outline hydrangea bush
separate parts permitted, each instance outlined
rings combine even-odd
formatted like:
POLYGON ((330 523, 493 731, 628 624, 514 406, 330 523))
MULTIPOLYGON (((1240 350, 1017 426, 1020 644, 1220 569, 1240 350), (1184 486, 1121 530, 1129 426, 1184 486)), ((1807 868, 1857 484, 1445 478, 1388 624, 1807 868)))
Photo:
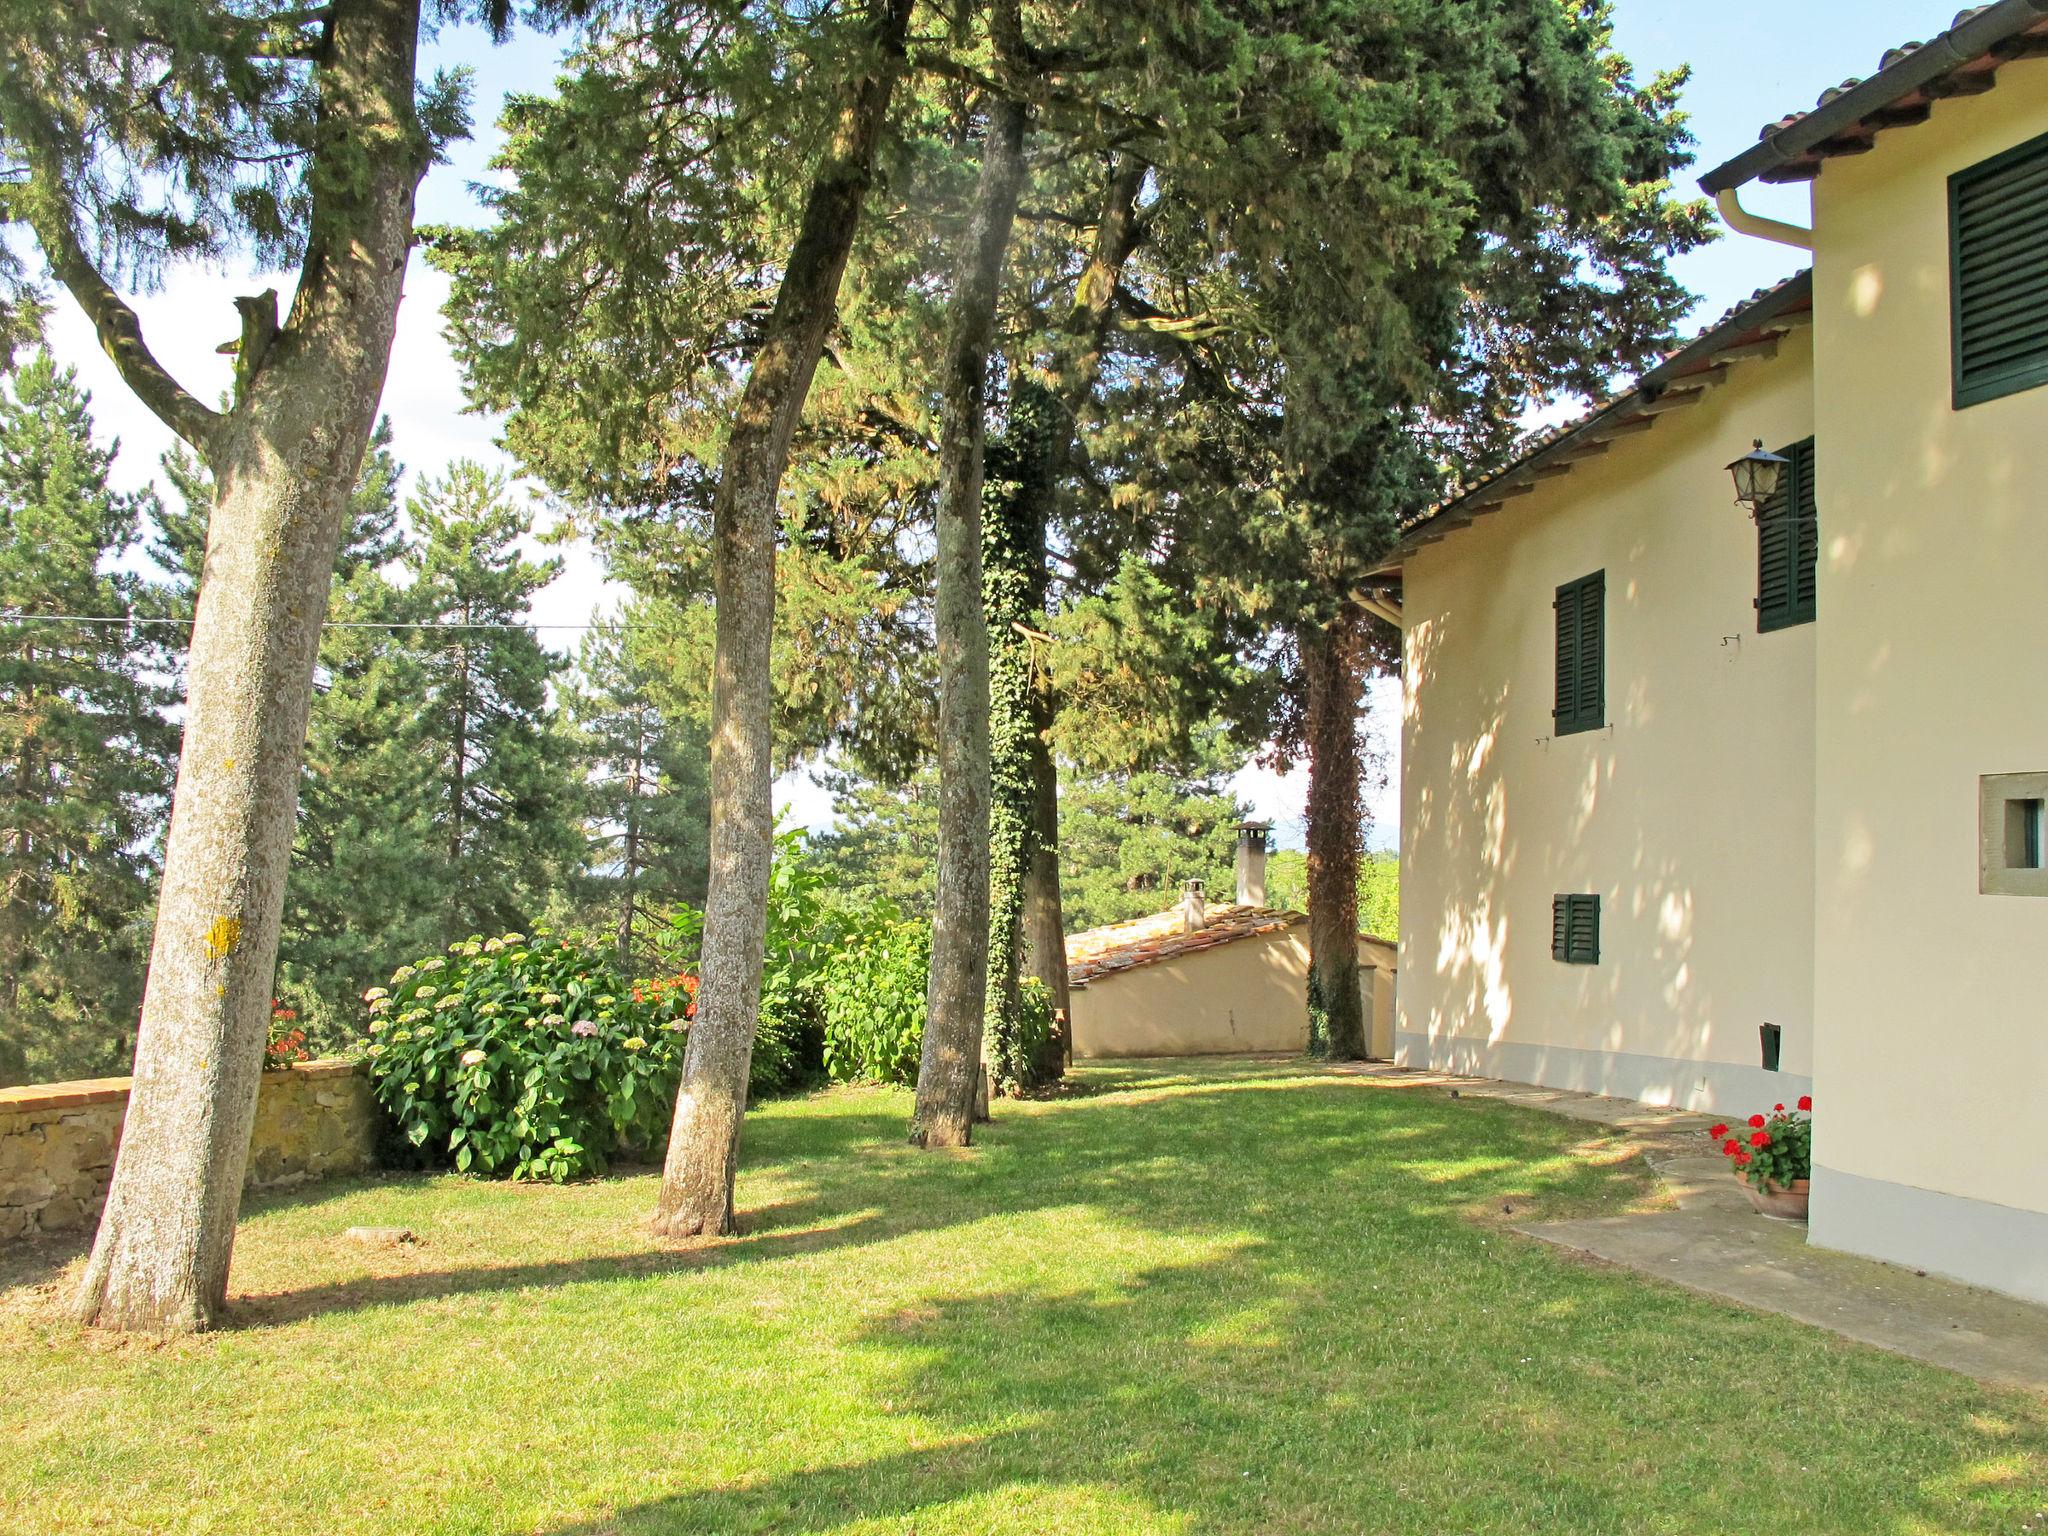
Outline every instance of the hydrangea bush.
POLYGON ((374 1089, 407 1143, 468 1173, 559 1181, 602 1172, 617 1151, 655 1148, 664 1136, 681 1067, 687 1021, 694 1012, 695 978, 674 977, 632 988, 621 982, 606 952, 580 938, 537 932, 458 941, 447 952, 398 968, 389 985, 364 994, 370 1012, 368 1056, 374 1089))

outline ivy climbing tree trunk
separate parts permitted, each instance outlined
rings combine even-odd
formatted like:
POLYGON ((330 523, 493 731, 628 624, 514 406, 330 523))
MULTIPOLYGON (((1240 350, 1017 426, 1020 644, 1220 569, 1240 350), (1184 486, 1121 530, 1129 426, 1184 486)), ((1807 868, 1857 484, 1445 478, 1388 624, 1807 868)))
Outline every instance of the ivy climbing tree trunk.
POLYGON ((987 447, 985 477, 982 584, 989 649, 990 696, 989 981, 984 1048, 988 1072, 998 1093, 1037 1086, 1045 1077, 1046 1055, 1021 1037, 1021 988, 1027 882, 1044 852, 1034 770, 1045 749, 1043 706, 1033 651, 1045 620, 1047 581, 1045 550, 1061 412, 1046 386, 1019 373, 1013 380, 1005 432, 987 447))
POLYGON ((689 1038, 653 1228, 666 1236, 731 1233, 737 1157, 761 993, 772 838, 771 648, 778 496, 793 433, 823 349, 904 56, 912 0, 869 0, 872 64, 847 89, 829 145, 815 175, 760 349, 756 353, 721 461, 713 518, 715 625, 711 726, 711 811, 710 870, 701 955, 701 1002, 689 1038))
POLYGON ((1022 921, 1025 971, 1046 989, 1056 1015, 1055 1032, 1046 1042, 1038 1074, 1040 1082, 1055 1081, 1071 1059, 1071 1007, 1059 865, 1057 774, 1049 740, 1053 701, 1050 685, 1041 675, 1033 689, 1034 732, 1026 744, 1029 762, 1033 835, 1031 858, 1025 874, 1022 921))
POLYGON ((1002 438, 992 445, 983 542, 992 678, 990 992, 986 1043, 998 1088, 1015 1089, 1055 1080, 1066 1062, 1069 1044, 1063 1028, 1034 1056, 1020 1048, 1017 1037, 1022 975, 1026 970, 1044 986, 1062 1019, 1071 1009, 1059 884, 1057 773, 1048 735, 1056 707, 1048 681, 1033 664, 1032 635, 1046 620, 1050 515, 1059 477, 1074 447, 1075 421, 1098 376, 1102 343, 1121 272, 1141 238, 1136 203, 1148 167, 1127 153, 1110 162, 1093 240, 1044 381, 1021 365, 1014 369, 1009 418, 1002 438))
POLYGON ((31 222, 59 277, 79 299, 130 386, 203 456, 217 486, 191 640, 184 733, 127 1117, 103 1215, 74 1305, 85 1323, 164 1333, 204 1329, 222 1310, 267 1034, 275 961, 316 651, 345 508, 375 423, 411 243, 414 195, 431 153, 414 110, 417 0, 336 0, 317 80, 308 241, 291 313, 280 328, 274 293, 245 300, 234 405, 219 415, 184 392, 146 350, 134 315, 93 268, 70 218, 37 196, 31 222))
POLYGON ((1362 826, 1362 789, 1358 731, 1363 692, 1364 616, 1348 609, 1321 628, 1305 628, 1296 635, 1305 689, 1305 732, 1309 763, 1307 831, 1307 893, 1311 948, 1310 1007, 1320 1012, 1322 1044, 1333 1061, 1363 1059, 1367 1047, 1357 952, 1357 882, 1362 826))
POLYGON ((988 625, 983 605, 981 505, 988 366, 1001 270, 1022 183, 1025 110, 1020 103, 999 98, 991 104, 981 173, 953 285, 942 371, 936 622, 939 669, 938 742, 940 821, 931 973, 911 1140, 929 1148, 967 1145, 981 1081, 981 1048, 989 979, 990 686, 988 625))

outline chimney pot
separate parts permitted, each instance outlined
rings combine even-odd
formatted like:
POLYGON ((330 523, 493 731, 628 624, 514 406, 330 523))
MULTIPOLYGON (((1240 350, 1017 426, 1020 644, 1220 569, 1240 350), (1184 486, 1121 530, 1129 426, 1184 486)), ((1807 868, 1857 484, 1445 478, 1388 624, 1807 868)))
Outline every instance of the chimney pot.
POLYGON ((1238 837, 1235 867, 1237 905, 1263 908, 1267 901, 1266 878, 1266 864, 1269 836, 1272 826, 1270 822, 1248 820, 1238 824, 1238 837))
POLYGON ((1196 932, 1206 924, 1205 881, 1198 879, 1191 879, 1184 882, 1182 900, 1179 908, 1184 932, 1196 932))

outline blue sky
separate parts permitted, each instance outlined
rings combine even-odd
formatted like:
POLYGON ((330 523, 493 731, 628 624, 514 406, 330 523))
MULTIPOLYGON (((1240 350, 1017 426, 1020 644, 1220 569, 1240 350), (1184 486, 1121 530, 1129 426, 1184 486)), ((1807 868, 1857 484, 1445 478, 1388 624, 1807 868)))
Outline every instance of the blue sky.
MULTIPOLYGON (((1883 49, 1948 27, 1955 7, 1911 0, 1616 0, 1617 40, 1641 75, 1690 62, 1694 74, 1684 98, 1698 146, 1694 175, 1747 148, 1765 122, 1810 104, 1826 85, 1873 72, 1883 49)), ((396 452, 412 473, 436 473, 459 455, 503 465, 491 420, 464 413, 460 379, 441 338, 438 310, 446 285, 414 259, 384 403, 394 422, 396 452)), ((496 48, 475 28, 448 28, 425 49, 429 67, 466 65, 474 69, 474 136, 429 174, 420 194, 420 218, 426 222, 472 223, 481 217, 470 192, 499 140, 494 121, 507 93, 546 91, 555 71, 559 40, 528 33, 496 48)), ((220 393, 230 366, 213 348, 237 332, 231 297, 265 286, 257 273, 186 270, 173 274, 162 291, 137 300, 147 332, 160 357, 204 399, 220 393)), ((65 303, 52 325, 52 348, 91 389, 101 430, 123 444, 116 474, 126 484, 147 482, 171 438, 113 376, 82 317, 65 303)), ((1801 252, 1732 235, 1677 262, 1680 278, 1700 296, 1692 316, 1695 326, 1799 267, 1801 252)), ((565 574, 534 605, 538 622, 584 622, 609 597, 588 552, 572 552, 565 574)), ((1292 844, 1298 841, 1305 783, 1299 773, 1284 778, 1252 769, 1237 786, 1292 844)), ((1747 189, 1748 207, 1804 224, 1810 221, 1805 187, 1747 189)), ((779 792, 797 821, 815 821, 830 808, 816 788, 793 778, 779 792)), ((1391 841, 1396 822, 1398 774, 1390 771, 1388 787, 1374 800, 1375 843, 1391 841)), ((1375 732, 1383 752, 1397 716, 1395 695, 1383 688, 1374 697, 1375 732)), ((554 636, 566 648, 574 635, 554 636)))

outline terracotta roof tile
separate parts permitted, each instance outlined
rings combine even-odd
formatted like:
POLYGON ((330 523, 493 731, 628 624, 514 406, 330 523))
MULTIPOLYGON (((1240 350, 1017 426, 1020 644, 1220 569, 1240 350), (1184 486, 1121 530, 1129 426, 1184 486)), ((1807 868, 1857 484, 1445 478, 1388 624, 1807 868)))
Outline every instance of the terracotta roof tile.
POLYGON ((1279 931, 1306 920, 1303 913, 1275 909, 1225 904, 1207 904, 1202 927, 1187 932, 1179 908, 1073 934, 1065 940, 1071 985, 1080 986, 1097 977, 1204 950, 1243 938, 1279 931))

